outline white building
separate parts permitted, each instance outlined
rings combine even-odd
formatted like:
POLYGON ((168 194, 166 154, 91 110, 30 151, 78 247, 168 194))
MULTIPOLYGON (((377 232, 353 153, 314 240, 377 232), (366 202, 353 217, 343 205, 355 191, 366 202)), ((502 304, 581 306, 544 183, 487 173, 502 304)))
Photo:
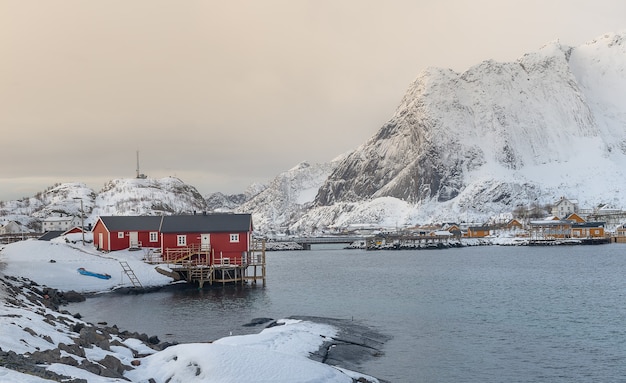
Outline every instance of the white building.
POLYGON ((17 234, 23 232, 21 225, 14 221, 9 221, 2 224, 0 224, 0 235, 3 234, 17 234))
POLYGON ((563 219, 573 213, 578 212, 578 200, 571 200, 564 198, 566 197, 562 197, 553 205, 551 213, 554 216, 563 219))
POLYGON ((73 227, 77 226, 81 227, 81 221, 80 217, 76 216, 71 216, 67 215, 63 216, 48 217, 42 221, 42 232, 55 231, 64 231, 68 230, 73 227))

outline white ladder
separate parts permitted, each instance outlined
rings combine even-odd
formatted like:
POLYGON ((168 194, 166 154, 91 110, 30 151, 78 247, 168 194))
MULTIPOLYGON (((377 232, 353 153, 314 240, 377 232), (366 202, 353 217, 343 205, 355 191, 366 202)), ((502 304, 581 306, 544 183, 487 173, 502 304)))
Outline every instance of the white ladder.
POLYGON ((126 261, 119 261, 120 265, 121 265, 124 272, 129 278, 134 287, 139 287, 141 288, 142 286, 139 280, 132 269, 131 268, 126 261))

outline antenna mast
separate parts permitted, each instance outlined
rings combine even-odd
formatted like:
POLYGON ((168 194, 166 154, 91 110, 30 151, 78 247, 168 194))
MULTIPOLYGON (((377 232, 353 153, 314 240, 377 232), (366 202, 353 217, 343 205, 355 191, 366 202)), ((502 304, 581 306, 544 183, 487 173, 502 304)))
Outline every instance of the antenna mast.
POLYGON ((148 177, 144 174, 140 173, 139 158, 139 152, 137 149, 136 154, 137 163, 136 174, 136 178, 139 179, 144 179, 148 177))

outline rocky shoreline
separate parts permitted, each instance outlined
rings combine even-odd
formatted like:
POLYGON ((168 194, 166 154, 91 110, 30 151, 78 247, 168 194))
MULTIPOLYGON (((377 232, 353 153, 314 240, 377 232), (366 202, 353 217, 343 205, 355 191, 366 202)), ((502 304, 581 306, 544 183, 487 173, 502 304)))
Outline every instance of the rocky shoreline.
MULTIPOLYGON (((148 355, 144 349, 159 351, 171 345, 171 343, 161 343, 157 337, 134 332, 122 331, 115 326, 95 325, 82 321, 80 314, 74 315, 60 308, 63 304, 85 300, 84 295, 74 292, 63 292, 40 286, 34 282, 20 278, 5 276, 0 279, 5 295, 6 305, 16 308, 22 308, 44 318, 43 320, 58 330, 69 334, 74 343, 60 343, 58 347, 19 354, 13 351, 0 350, 0 366, 20 372, 51 380, 76 383, 88 383, 83 379, 77 379, 55 373, 41 366, 56 363, 77 367, 100 376, 123 379, 123 373, 132 368, 110 354, 96 363, 89 361, 85 356, 85 349, 97 347, 105 351, 111 351, 112 346, 128 348, 134 358, 140 358, 148 355), (138 340, 143 346, 132 348, 123 342, 129 339, 138 340)), ((43 338, 53 345, 49 334, 37 334, 31 328, 25 327, 21 329, 35 337, 43 338)), ((140 363, 138 359, 132 363, 140 363)))
MULTIPOLYGON (((74 383, 88 383, 86 379, 74 378, 57 373, 45 368, 56 363, 82 369, 98 376, 127 380, 123 374, 141 363, 140 358, 165 349, 174 343, 162 343, 156 336, 120 330, 116 325, 109 326, 105 323, 91 324, 82 320, 80 314, 72 314, 62 308, 63 304, 85 300, 85 295, 73 291, 63 292, 45 287, 26 279, 8 276, 0 276, 0 298, 4 297, 4 305, 14 310, 6 310, 0 315, 4 321, 11 321, 15 326, 25 332, 24 338, 32 337, 50 344, 45 347, 38 347, 22 354, 0 349, 0 366, 12 370, 50 380, 74 383), (56 344, 49 333, 37 333, 31 328, 20 324, 26 317, 37 317, 70 340, 56 344), (86 356, 92 348, 102 350, 106 355, 96 361, 86 356), (119 355, 133 355, 129 358, 123 358, 119 355)), ((311 355, 310 359, 356 371, 362 361, 382 355, 381 347, 389 338, 354 322, 329 318, 307 317, 293 317, 291 318, 330 324, 339 328, 339 335, 323 344, 317 352, 311 355)), ((276 325, 276 321, 269 318, 257 318, 246 325, 264 328, 276 325)), ((368 381, 361 378, 353 381, 364 383, 368 381)), ((148 382, 154 383, 155 379, 147 379, 148 382)), ((27 340, 19 339, 26 345, 27 340)))

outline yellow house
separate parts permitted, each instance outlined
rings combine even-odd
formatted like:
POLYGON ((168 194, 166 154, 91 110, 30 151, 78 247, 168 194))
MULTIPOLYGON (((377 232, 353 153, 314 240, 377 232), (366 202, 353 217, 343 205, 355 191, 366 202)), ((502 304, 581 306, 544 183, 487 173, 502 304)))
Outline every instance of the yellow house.
POLYGON ((506 230, 522 229, 523 227, 522 223, 519 220, 515 219, 511 219, 505 226, 506 230))
POLYGON ((572 225, 572 238, 605 238, 604 222, 585 222, 583 223, 577 223, 572 225))
POLYGON ((582 223, 586 222, 585 220, 576 213, 569 214, 565 220, 572 221, 578 223, 582 223))
POLYGON ((490 228, 487 226, 469 226, 467 232, 466 237, 471 238, 482 238, 488 236, 490 233, 490 228))

